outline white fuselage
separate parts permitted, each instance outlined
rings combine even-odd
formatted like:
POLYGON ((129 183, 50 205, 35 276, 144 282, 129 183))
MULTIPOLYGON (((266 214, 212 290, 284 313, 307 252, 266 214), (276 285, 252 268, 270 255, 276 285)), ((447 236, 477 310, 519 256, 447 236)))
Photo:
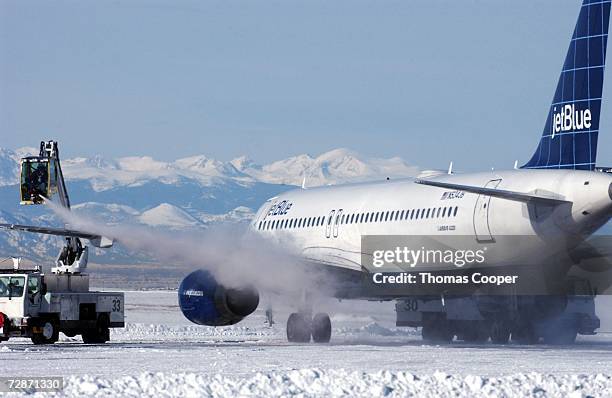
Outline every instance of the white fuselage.
POLYGON ((474 246, 485 244, 498 249, 492 263, 512 261, 517 251, 526 254, 545 249, 553 241, 563 241, 566 246, 577 245, 607 222, 612 214, 612 176, 606 173, 568 170, 513 170, 463 174, 443 174, 430 178, 436 181, 550 196, 570 202, 565 205, 547 207, 523 202, 416 184, 413 179, 390 180, 379 182, 291 190, 267 201, 259 210, 251 225, 253 229, 309 261, 330 266, 361 270, 361 237, 368 235, 423 235, 434 236, 451 235, 474 236, 474 246), (534 236, 524 248, 504 247, 504 236, 534 236))

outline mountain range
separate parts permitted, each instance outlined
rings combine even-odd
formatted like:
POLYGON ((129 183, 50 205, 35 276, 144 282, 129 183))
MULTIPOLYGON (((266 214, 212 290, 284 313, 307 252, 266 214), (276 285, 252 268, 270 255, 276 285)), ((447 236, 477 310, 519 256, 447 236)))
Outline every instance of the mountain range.
MULTIPOLYGON (((420 170, 397 157, 388 159, 367 158, 347 149, 336 149, 314 157, 304 154, 261 165, 244 156, 225 162, 202 155, 197 155, 166 162, 145 156, 108 159, 101 156, 62 159, 62 166, 74 212, 111 224, 129 223, 167 230, 186 230, 206 227, 217 222, 246 222, 252 218, 254 212, 266 199, 303 184, 307 187, 382 179, 415 176, 420 170)), ((0 222, 56 226, 63 225, 45 206, 19 206, 19 159, 25 156, 37 154, 38 149, 25 147, 14 150, 0 148, 0 222)), ((12 232, 0 234, 0 257, 17 255, 36 260, 48 259, 55 256, 61 242, 59 238, 12 232)), ((151 260, 141 253, 133 253, 119 246, 107 251, 95 250, 96 261, 122 262, 151 260)))

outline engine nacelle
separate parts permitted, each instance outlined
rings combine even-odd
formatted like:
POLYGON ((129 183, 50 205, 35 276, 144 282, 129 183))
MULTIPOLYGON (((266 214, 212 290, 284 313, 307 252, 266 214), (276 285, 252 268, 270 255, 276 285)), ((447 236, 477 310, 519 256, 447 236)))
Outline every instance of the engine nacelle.
POLYGON ((209 272, 204 270, 196 270, 183 279, 179 288, 179 305, 182 312, 187 319, 197 324, 211 326, 223 326, 235 324, 255 311, 259 303, 259 295, 256 289, 249 287, 237 289, 227 288, 219 284, 209 272))

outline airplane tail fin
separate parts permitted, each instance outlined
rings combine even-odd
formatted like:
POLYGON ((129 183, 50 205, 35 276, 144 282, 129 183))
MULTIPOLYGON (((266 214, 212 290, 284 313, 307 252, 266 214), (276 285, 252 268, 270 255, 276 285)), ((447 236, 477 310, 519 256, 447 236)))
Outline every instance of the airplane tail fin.
POLYGON ((522 168, 535 169, 569 169, 594 170, 596 158, 605 62, 611 4, 612 0, 584 0, 580 12, 558 83, 553 101, 550 107, 543 134, 534 155, 522 168))

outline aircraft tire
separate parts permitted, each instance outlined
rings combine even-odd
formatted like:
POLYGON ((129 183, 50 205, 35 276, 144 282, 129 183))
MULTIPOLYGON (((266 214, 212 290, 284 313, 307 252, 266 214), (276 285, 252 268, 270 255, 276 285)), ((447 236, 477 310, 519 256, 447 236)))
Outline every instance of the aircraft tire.
POLYGON ((492 323, 491 328, 491 333, 490 331, 491 339, 492 343, 497 344, 506 344, 509 342, 510 336, 511 331, 505 321, 497 320, 492 323))
POLYGON ((287 323, 287 338, 289 342, 302 343, 309 343, 311 338, 312 320, 309 315, 301 313, 292 313, 289 317, 287 323))
POLYGON ((331 321, 329 315, 325 313, 317 313, 314 317, 312 323, 312 337, 314 342, 319 343, 329 343, 331 336, 331 321))
POLYGON ((449 325, 447 321, 443 320, 439 320, 437 321, 424 323, 422 327, 422 337, 424 341, 435 343, 450 343, 454 337, 449 325))

